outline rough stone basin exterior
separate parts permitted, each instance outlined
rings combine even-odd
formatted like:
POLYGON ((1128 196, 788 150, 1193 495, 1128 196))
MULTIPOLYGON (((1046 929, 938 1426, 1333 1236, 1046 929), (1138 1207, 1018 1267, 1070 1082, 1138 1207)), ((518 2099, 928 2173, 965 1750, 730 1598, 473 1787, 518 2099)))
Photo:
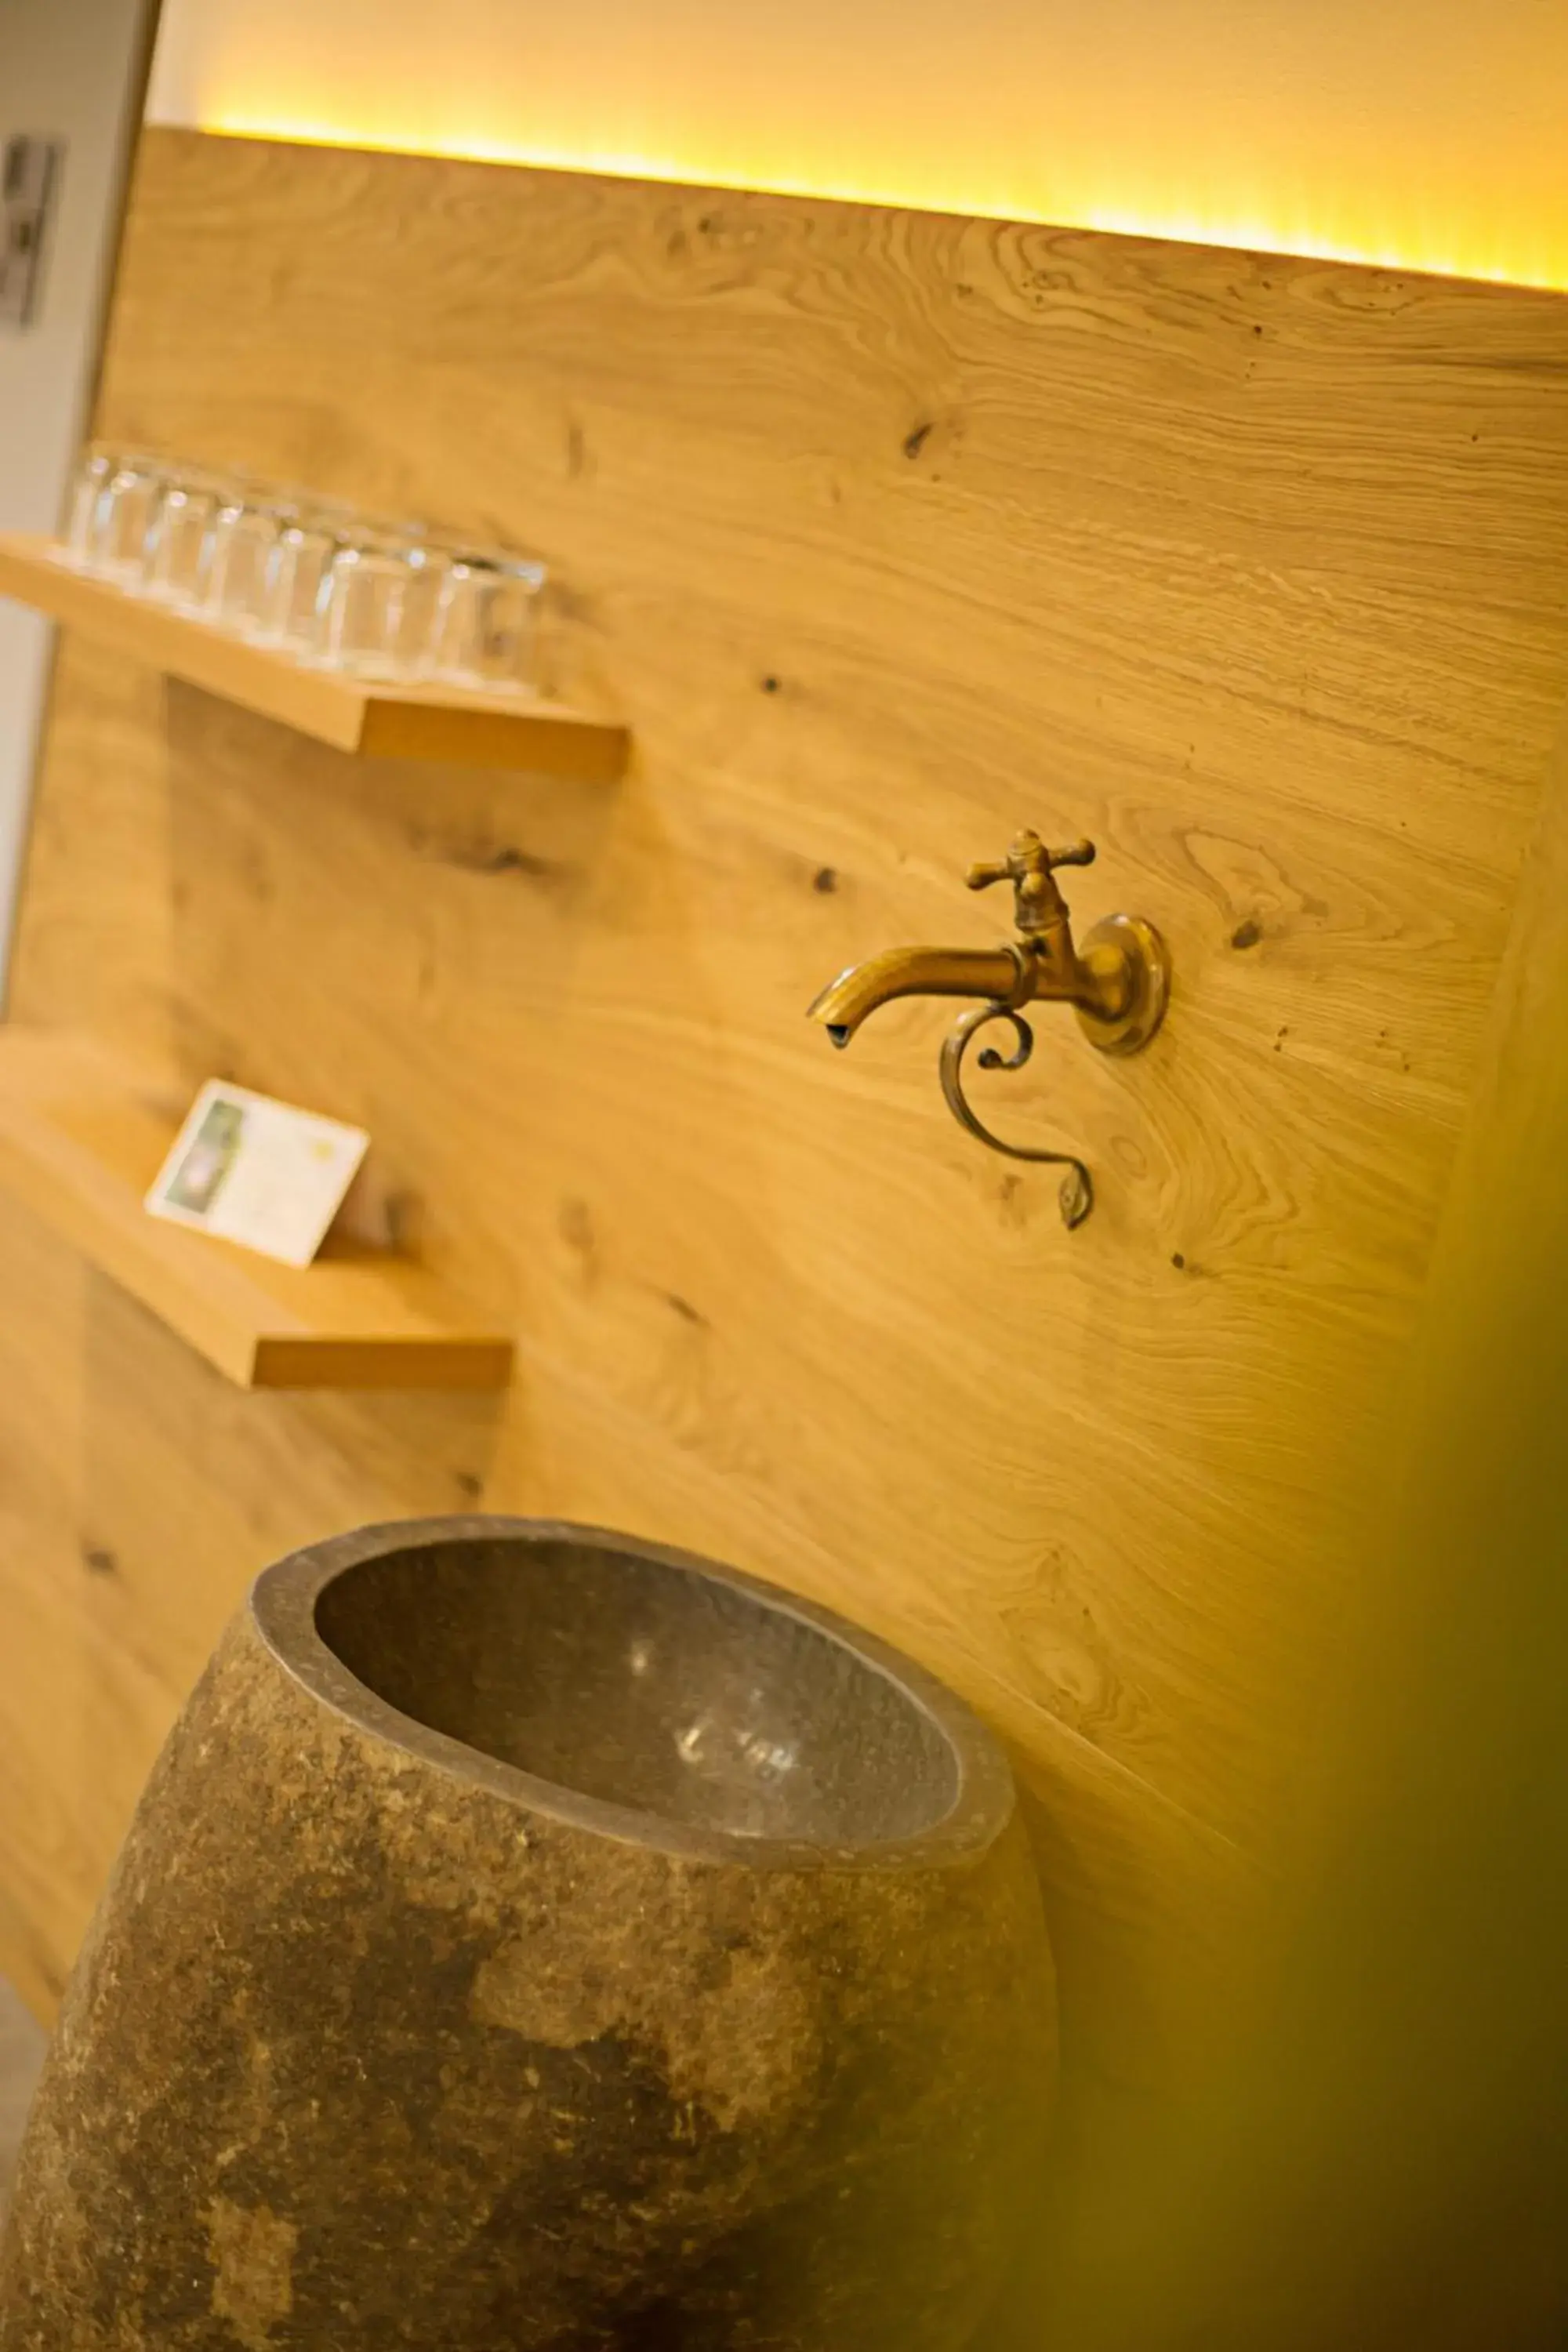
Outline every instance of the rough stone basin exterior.
POLYGON ((611 2347, 768 2352, 923 2352, 966 2344, 999 2280, 1037 2178, 1054 2056, 1051 1974, 1041 1910, 1004 1759, 969 1711, 920 1670, 830 1615, 724 1569, 609 1534, 550 1524, 471 1517, 368 1530, 311 1548, 268 1570, 228 1630, 155 1769, 79 1961, 26 2141, 0 2267, 0 2352, 595 2352, 611 2347))

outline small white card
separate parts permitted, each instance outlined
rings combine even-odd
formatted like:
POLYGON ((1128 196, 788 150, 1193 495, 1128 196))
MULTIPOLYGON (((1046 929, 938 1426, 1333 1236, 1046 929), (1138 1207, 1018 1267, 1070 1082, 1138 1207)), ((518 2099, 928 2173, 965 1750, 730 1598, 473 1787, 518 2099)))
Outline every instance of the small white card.
POLYGON ((370 1139, 366 1132, 223 1082, 208 1081, 196 1099, 144 1204, 152 1213, 243 1245, 299 1268, 311 1264, 363 1159, 370 1139))

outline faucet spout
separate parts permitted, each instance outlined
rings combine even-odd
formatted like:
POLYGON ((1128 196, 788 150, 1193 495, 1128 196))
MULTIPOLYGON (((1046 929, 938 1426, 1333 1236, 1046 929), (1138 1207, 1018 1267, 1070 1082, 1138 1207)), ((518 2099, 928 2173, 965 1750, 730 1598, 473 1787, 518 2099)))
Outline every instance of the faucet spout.
POLYGON ((987 950, 923 947, 889 950, 846 969, 822 991, 808 1009, 808 1017, 824 1024, 835 1046, 846 1047, 865 1019, 879 1006, 900 997, 917 995, 1006 1001, 1037 992, 1026 956, 1009 945, 987 950))

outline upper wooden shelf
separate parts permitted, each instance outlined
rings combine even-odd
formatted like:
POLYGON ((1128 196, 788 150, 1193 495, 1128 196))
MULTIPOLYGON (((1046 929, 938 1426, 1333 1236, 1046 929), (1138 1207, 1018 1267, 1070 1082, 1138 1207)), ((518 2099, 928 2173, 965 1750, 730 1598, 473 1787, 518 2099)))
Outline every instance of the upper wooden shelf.
POLYGON ((283 652, 247 642, 117 588, 55 559, 46 538, 0 533, 0 595, 16 600, 174 677, 351 754, 417 759, 541 772, 584 782, 614 782, 624 772, 629 743, 627 730, 540 698, 509 701, 457 688, 379 685, 305 666, 283 652))
POLYGON ((142 1205, 186 1108, 163 1082, 137 1070, 98 1044, 78 1037, 0 1026, 0 1184, 226 1375, 246 1389, 500 1389, 510 1381, 513 1352, 510 1336, 468 1314, 420 1268, 388 1253, 328 1246, 311 1267, 297 1269, 152 1215, 142 1205))

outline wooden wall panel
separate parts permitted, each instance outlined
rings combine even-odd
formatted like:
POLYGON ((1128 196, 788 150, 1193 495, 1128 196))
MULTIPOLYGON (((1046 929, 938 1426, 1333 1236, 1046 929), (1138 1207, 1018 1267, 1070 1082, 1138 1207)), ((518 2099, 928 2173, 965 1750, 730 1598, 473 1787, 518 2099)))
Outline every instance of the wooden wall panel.
POLYGON ((1062 1971, 1087 2211, 1101 2123, 1188 2097, 1244 1991, 1318 1701, 1336 1670, 1347 1544, 1384 1444, 1568 668, 1568 312, 1558 299, 1037 229, 153 132, 142 160, 105 381, 103 427, 534 545, 563 583, 552 657, 559 685, 631 720, 637 751, 623 787, 360 764, 74 642, 60 662, 13 997, 15 1018, 91 1027, 195 1083, 216 1071, 364 1124, 432 1265, 517 1319, 521 1370, 510 1398, 243 1398, 8 1216, 0 1373, 6 1653, 114 1726, 102 1745, 0 1681, 7 1792, 0 1858, 46 1975, 60 1971, 161 1727, 248 1575, 287 1545, 360 1519, 473 1504, 597 1518, 715 1552, 832 1601, 932 1663, 1010 1736, 1035 1795, 1062 1971), (900 940, 988 940, 1005 910, 964 897, 961 871, 1026 822, 1101 845, 1068 895, 1080 922, 1124 904, 1166 929, 1177 973, 1169 1026, 1146 1057, 1115 1068, 1047 1013, 1031 1076, 997 1083, 996 1116, 1080 1144, 1100 1179, 1096 1217, 1065 1235, 1049 1176, 991 1160, 950 1124, 934 1080, 940 1008, 891 1009, 839 1057, 801 1013, 839 964, 900 940))

